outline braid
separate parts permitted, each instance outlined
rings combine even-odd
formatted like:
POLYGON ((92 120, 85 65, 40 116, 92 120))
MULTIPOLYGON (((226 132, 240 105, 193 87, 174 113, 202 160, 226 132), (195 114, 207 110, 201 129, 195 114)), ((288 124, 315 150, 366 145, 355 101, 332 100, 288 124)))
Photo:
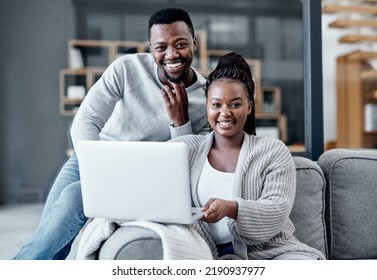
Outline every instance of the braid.
POLYGON ((220 79, 226 79, 237 80, 244 84, 248 92, 248 97, 251 102, 253 102, 253 105, 251 113, 248 117, 244 126, 244 131, 252 135, 256 135, 255 129, 256 125, 255 112, 255 106, 254 99, 255 85, 250 67, 241 55, 231 52, 221 57, 215 70, 210 73, 207 79, 206 86, 206 96, 208 93, 208 89, 213 82, 220 79))

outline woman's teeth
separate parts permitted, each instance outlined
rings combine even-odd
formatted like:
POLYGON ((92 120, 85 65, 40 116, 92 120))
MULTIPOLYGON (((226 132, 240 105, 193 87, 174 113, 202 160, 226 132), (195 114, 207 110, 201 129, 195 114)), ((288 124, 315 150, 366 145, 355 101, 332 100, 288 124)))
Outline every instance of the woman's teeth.
POLYGON ((231 121, 220 121, 219 124, 223 126, 229 126, 233 124, 233 122, 231 121))

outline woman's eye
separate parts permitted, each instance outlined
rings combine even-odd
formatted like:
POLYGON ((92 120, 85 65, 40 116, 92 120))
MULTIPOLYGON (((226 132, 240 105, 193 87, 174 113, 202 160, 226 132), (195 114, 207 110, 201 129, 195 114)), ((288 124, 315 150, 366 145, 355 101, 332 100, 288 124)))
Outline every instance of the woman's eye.
POLYGON ((213 103, 212 106, 214 108, 219 108, 222 106, 218 103, 213 103))
POLYGON ((237 108, 241 106, 241 104, 239 103, 233 103, 232 105, 231 103, 231 108, 237 108))

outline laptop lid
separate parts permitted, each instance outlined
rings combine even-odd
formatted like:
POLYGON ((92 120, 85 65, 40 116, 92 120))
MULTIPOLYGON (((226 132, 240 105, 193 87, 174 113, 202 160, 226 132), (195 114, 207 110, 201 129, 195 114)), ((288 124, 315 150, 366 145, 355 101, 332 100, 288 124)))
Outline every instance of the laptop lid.
POLYGON ((81 181, 84 213, 87 217, 132 220, 144 220, 165 223, 189 224, 202 216, 198 209, 192 209, 191 205, 190 184, 188 162, 188 152, 187 147, 184 143, 170 142, 141 142, 119 141, 79 141, 78 145, 79 155, 79 165, 81 181), (197 213, 193 217, 193 212, 197 213))

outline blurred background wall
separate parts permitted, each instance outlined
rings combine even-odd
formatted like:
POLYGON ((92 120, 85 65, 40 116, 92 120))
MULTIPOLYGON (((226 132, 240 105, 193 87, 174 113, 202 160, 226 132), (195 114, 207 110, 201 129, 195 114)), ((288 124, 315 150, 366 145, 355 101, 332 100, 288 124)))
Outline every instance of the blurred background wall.
POLYGON ((302 9, 300 0, 256 0, 252 1, 240 0, 233 1, 171 0, 122 0, 10 0, 0 2, 0 191, 0 204, 10 203, 43 202, 59 169, 67 158, 66 151, 69 146, 68 132, 72 117, 62 116, 59 112, 59 70, 67 67, 67 44, 70 39, 121 40, 147 40, 147 20, 155 10, 170 6, 182 7, 190 13, 195 29, 205 29, 208 33, 208 47, 212 49, 232 49, 246 57, 261 59, 262 85, 272 85, 282 87, 282 111, 287 117, 288 133, 287 144, 304 143, 302 24, 302 9))

